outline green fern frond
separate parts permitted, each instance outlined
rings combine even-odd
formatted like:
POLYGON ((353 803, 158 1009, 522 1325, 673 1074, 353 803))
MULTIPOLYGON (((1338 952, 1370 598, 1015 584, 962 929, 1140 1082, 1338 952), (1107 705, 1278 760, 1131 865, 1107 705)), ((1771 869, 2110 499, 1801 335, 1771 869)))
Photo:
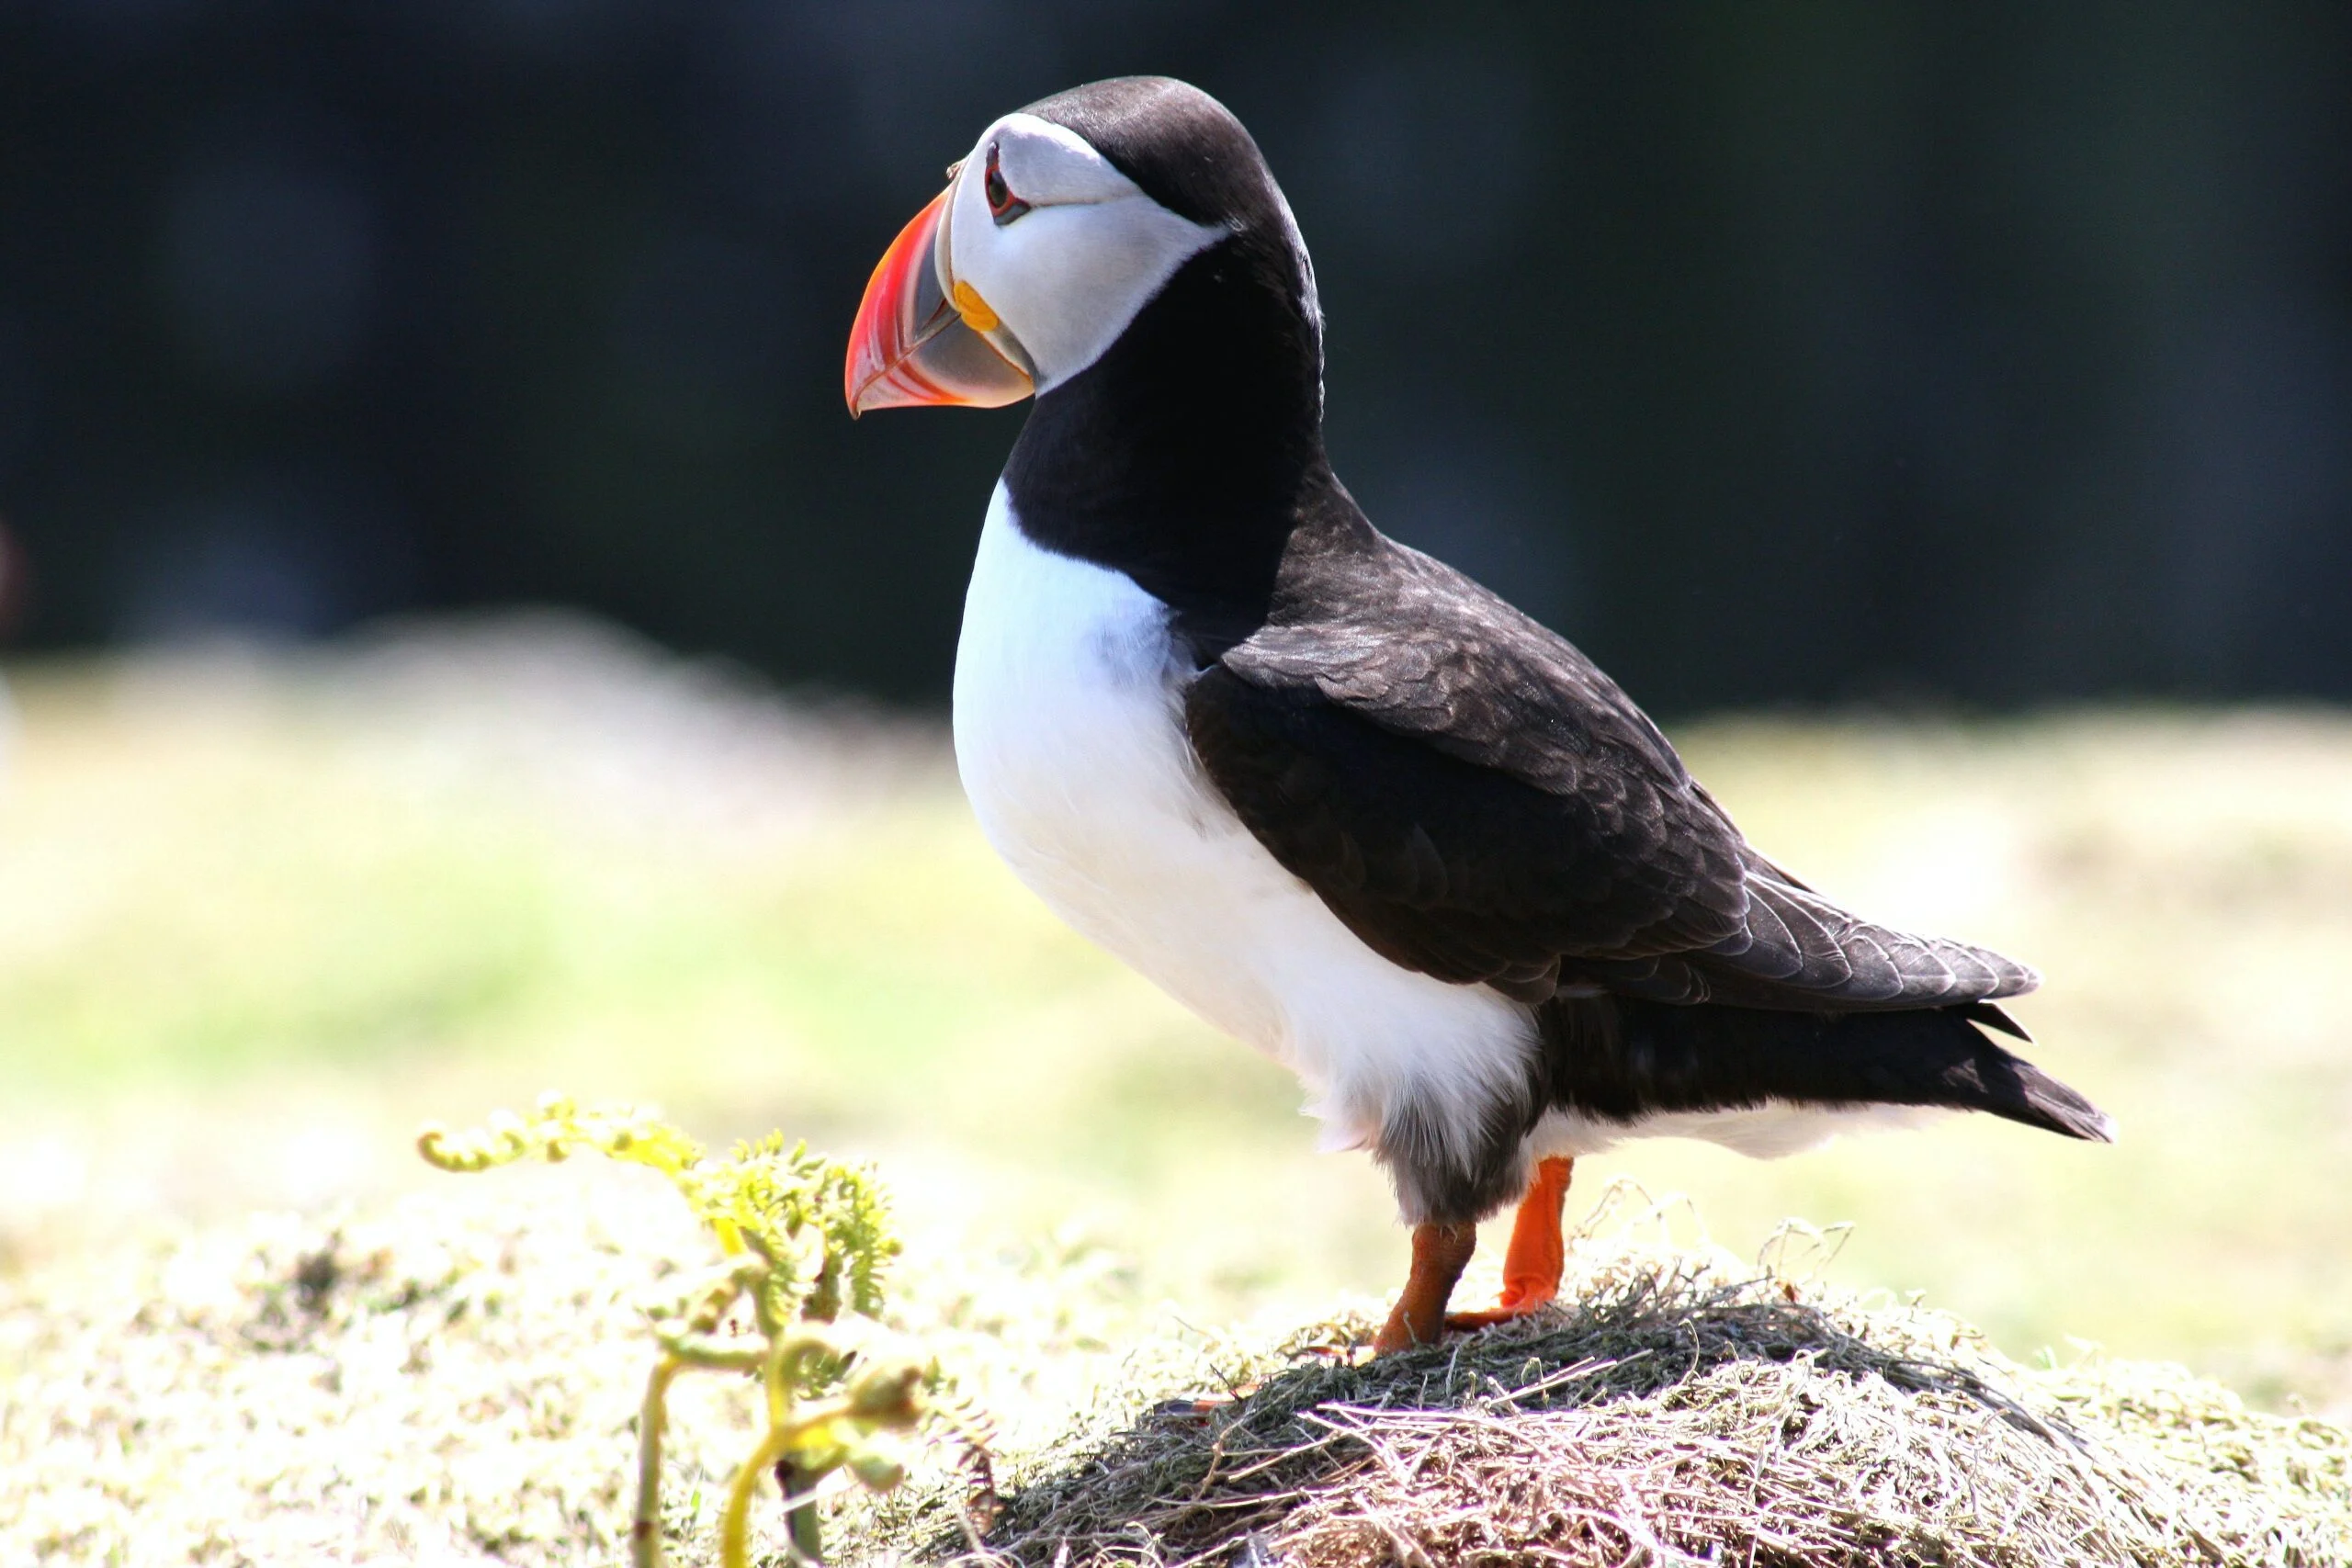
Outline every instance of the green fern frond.
POLYGON ((846 1468, 865 1485, 883 1491, 903 1480, 906 1463, 897 1440, 929 1422, 968 1440, 981 1427, 969 1412, 932 1403, 945 1381, 936 1365, 892 1348, 878 1328, 888 1263, 900 1253, 880 1185, 868 1168, 832 1161, 774 1133, 714 1161, 679 1129, 638 1106, 582 1110, 568 1098, 549 1093, 528 1118, 498 1111, 480 1129, 454 1134, 434 1125, 419 1133, 419 1154, 441 1170, 474 1173, 534 1156, 556 1163, 582 1149, 662 1171, 718 1242, 721 1258, 650 1312, 659 1350, 640 1418, 639 1505, 631 1540, 638 1568, 658 1568, 662 1560, 659 1488, 668 1386, 684 1370, 727 1371, 761 1378, 768 1418, 761 1441, 738 1472, 721 1517, 721 1562, 738 1568, 747 1562, 748 1506, 763 1476, 788 1477, 788 1523, 795 1554, 815 1562, 820 1545, 809 1489, 832 1470, 846 1468), (737 1302, 749 1302, 759 1339, 720 1332, 737 1302), (865 1321, 863 1328, 839 1322, 844 1313, 865 1321))

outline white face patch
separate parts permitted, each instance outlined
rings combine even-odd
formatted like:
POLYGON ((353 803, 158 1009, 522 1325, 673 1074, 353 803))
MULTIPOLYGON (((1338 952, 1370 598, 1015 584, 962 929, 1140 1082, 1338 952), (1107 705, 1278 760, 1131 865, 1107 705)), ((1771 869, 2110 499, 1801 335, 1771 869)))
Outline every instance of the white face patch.
POLYGON ((967 286, 994 315, 1033 367, 1041 394, 1079 373, 1101 355, 1185 261, 1226 235, 1223 227, 1193 223, 1155 202, 1077 134, 1031 115, 1015 113, 993 124, 964 162, 952 188, 939 243, 944 287, 967 286), (986 178, 991 152, 1006 190, 1029 209, 1001 224, 990 210, 986 178))

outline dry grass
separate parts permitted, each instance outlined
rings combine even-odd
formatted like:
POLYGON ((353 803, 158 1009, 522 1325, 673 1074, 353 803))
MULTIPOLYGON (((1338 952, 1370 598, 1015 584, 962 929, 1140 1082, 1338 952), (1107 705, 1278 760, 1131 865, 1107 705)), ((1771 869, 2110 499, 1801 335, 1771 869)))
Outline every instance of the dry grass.
MULTIPOLYGON (((1961 1320, 1910 1305, 1871 1305, 1729 1259, 1585 1237, 1570 1304, 1532 1320, 1408 1356, 1285 1366, 1237 1402, 1204 1413, 1168 1404, 1115 1432, 1085 1434, 1007 1504, 978 1561, 1060 1568, 1087 1564, 1280 1563, 1294 1568, 1424 1568, 1527 1562, 1573 1567, 1695 1562, 1787 1564, 2324 1564, 2352 1562, 2352 1433, 2325 1421, 2256 1415, 2227 1392, 2171 1367, 2096 1361, 2033 1373, 2006 1361, 1961 1320)), ((1367 1319, 1312 1328, 1295 1351, 1368 1334, 1367 1319)))
MULTIPOLYGON (((631 1512, 624 1479, 639 1393, 651 1356, 629 1296, 687 1241, 658 1195, 600 1181, 596 1209, 535 1223, 518 1187, 456 1193, 368 1222, 268 1218, 119 1255, 81 1279, 37 1280, 14 1294, 0 1323, 0 1361, 12 1376, 0 1466, 0 1561, 45 1563, 562 1562, 617 1561, 631 1512)), ((749 1440, 748 1426, 707 1413, 683 1423, 674 1495, 713 1497, 724 1485, 718 1439, 749 1440)))
MULTIPOLYGON (((376 1211, 266 1215, 119 1245, 0 1285, 0 1564, 145 1565, 503 1564, 532 1568, 619 1562, 631 1513, 636 1422, 654 1350, 643 1303, 676 1293, 673 1275, 713 1261, 710 1239, 655 1173, 592 1160, 437 1179, 428 1190, 376 1211)), ((1203 1375, 1196 1337, 1139 1312, 1117 1259, 1084 1244, 1012 1250, 929 1248, 896 1289, 898 1325, 949 1365, 1011 1454, 1038 1450, 1109 1382, 1157 1358, 1161 1380, 1203 1375)), ((663 1490, 675 1562, 706 1565, 727 1483, 760 1431, 755 1384, 705 1378, 674 1384, 663 1490)), ((888 1555, 890 1536, 960 1483, 939 1468, 895 1504, 879 1504, 836 1476, 828 1535, 848 1562, 888 1555)), ((781 1517, 760 1519, 769 1563, 782 1554, 781 1517)))
MULTIPOLYGON (((932 1256, 900 1280, 899 1326, 931 1344, 995 1424, 1001 1506, 983 1551, 966 1534, 967 1477, 944 1452, 890 1501, 837 1489, 827 1533, 842 1562, 940 1558, 1029 1565, 1277 1563, 1301 1568, 1653 1562, 2321 1565, 2352 1562, 2352 1433, 2324 1420, 2263 1415, 2175 1367, 2098 1360, 2032 1371, 2005 1361, 1958 1319, 1903 1303, 1868 1303, 1778 1270, 1671 1246, 1605 1204, 1577 1247, 1573 1306, 1424 1353, 1365 1361, 1346 1348, 1370 1330, 1370 1311, 1212 1337, 1140 1310, 1102 1255, 932 1256), (1201 1414, 1191 1395, 1236 1386, 1247 1395, 1201 1414)), ((636 1303, 663 1273, 699 1256, 691 1223, 652 1178, 586 1165, 451 1183, 371 1217, 261 1220, 109 1256, 98 1269, 21 1283, 1 1303, 0 1562, 48 1564, 503 1563, 541 1568, 617 1561, 628 1511, 633 1414, 650 1352, 636 1303)), ((747 1387, 682 1387, 665 1491, 678 1562, 708 1563, 717 1498, 754 1430, 747 1387)), ((780 1521, 768 1510, 763 1561, 781 1562, 780 1521)))

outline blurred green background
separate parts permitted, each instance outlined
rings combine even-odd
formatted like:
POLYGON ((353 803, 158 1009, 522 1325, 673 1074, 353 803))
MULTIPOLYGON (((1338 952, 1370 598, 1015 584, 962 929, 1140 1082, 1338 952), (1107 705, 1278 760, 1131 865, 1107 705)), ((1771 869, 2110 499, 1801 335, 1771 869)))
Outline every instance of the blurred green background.
MULTIPOLYGON (((25 1268, 173 1216, 382 1196, 428 1179, 407 1147, 421 1118, 469 1121, 556 1086, 589 1098, 653 1098, 705 1137, 783 1129, 883 1161, 920 1247, 987 1247, 1076 1228, 1133 1260, 1138 1285, 1195 1320, 1394 1286, 1403 1253, 1381 1177, 1361 1156, 1317 1156, 1289 1077, 1211 1032, 1065 931, 992 860, 956 793, 942 735, 929 721, 797 704, 584 620, 548 615, 401 626, 309 652, 202 651, 17 665, 12 775, 0 812, 0 1239, 25 1268)), ((2266 1401, 2352 1402, 2352 720, 2319 712, 2146 709, 1970 723, 1725 719, 1677 729, 1693 764, 1758 842, 1828 890, 1883 917, 1991 943, 2042 965, 2048 988, 2018 1005, 2041 1061, 2118 1116, 2123 1142, 2102 1149, 1971 1118, 1761 1165, 1696 1145, 1640 1145, 1580 1167, 1578 1206, 1621 1175, 1690 1195, 1713 1238, 1751 1255, 1783 1216, 1857 1224, 1834 1277, 1908 1292, 1974 1317, 2019 1356, 2082 1338, 2226 1374, 2266 1401)))

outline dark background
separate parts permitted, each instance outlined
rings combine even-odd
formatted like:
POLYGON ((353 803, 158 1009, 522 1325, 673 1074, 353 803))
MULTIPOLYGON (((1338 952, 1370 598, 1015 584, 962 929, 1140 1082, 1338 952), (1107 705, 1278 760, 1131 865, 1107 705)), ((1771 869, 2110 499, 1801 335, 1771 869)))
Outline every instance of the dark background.
POLYGON ((182 636, 224 626, 308 637, 392 610, 545 600, 589 605, 685 649, 733 654, 786 680, 931 701, 944 692, 964 572, 989 485, 1022 411, 843 414, 840 352, 867 268, 989 119, 1064 85, 1133 70, 1179 73, 1219 95, 1252 127, 1288 190, 1317 262, 1329 321, 1332 453, 1376 522, 1454 560, 1565 628, 1659 709, 1775 701, 2026 702, 2083 696, 2352 694, 2352 7, 2196 4, 1540 7, 940 0, 0 0, 0 519, 10 537, 0 610, 20 650, 182 636))

